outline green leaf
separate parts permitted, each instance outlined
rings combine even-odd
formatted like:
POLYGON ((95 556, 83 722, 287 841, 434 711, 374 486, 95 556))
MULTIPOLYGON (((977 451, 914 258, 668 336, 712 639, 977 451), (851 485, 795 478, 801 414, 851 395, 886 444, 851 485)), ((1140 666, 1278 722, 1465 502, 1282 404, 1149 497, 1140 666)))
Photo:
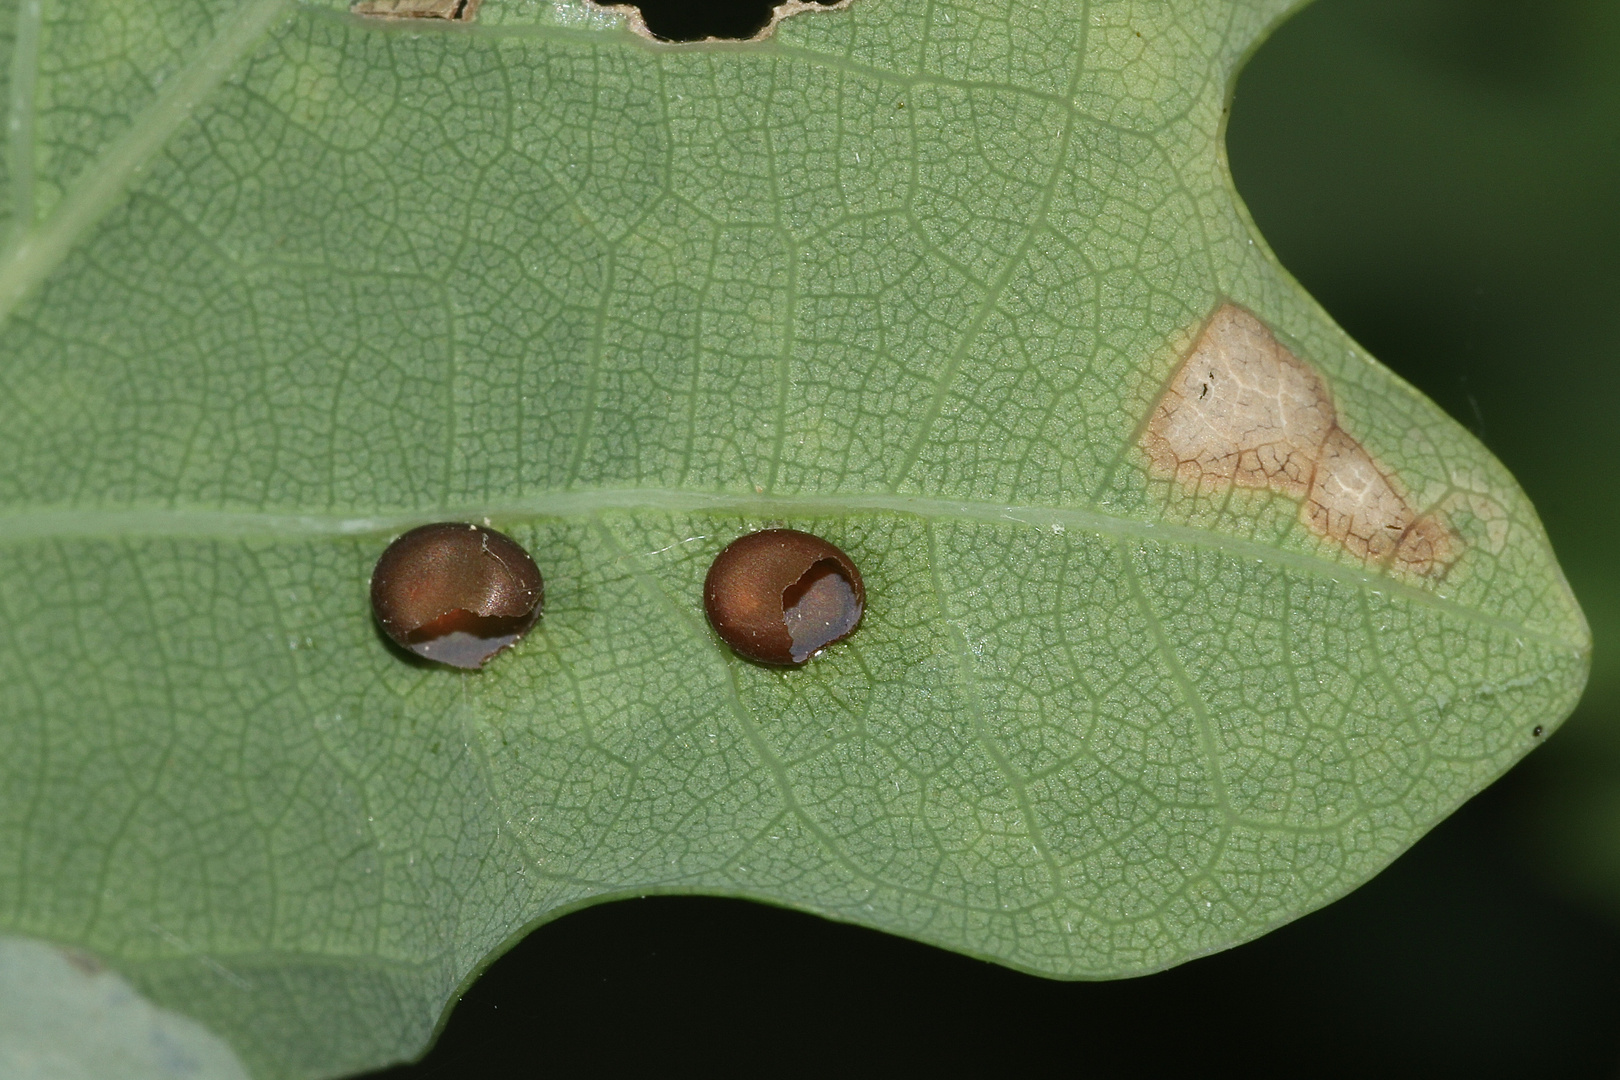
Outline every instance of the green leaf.
POLYGON ((1105 978, 1149 972, 1250 938, 1352 890, 1548 734, 1575 703, 1587 671, 1590 639, 1533 511, 1511 478, 1472 437, 1349 341, 1274 263, 1232 191, 1219 138, 1236 67, 1292 0, 981 4, 871 0, 789 17, 762 43, 655 46, 598 9, 486 0, 474 26, 388 23, 287 0, 22 1, 0 11, 11 106, 0 323, 0 617, 10 638, 0 664, 0 928, 94 953, 155 1002, 206 1023, 260 1076, 330 1076, 418 1053, 457 987, 524 929, 592 901, 658 891, 746 895, 862 923, 1056 977, 1105 978), (383 645, 365 588, 388 537, 416 522, 487 518, 529 547, 547 577, 545 619, 525 641, 476 674, 412 665, 383 645), (798 671, 762 669, 729 655, 703 622, 700 585, 713 554, 744 530, 780 522, 826 535, 863 568, 870 606, 858 634, 798 671), (1256 440, 1255 396, 1229 392, 1232 381, 1290 386, 1309 423, 1256 440))
POLYGON ((11 1080, 96 1080, 107 1076, 127 1080, 246 1080, 247 1074, 226 1045, 192 1020, 155 1007, 132 991, 126 982, 82 953, 61 951, 29 939, 0 936, 0 1074, 11 1080))

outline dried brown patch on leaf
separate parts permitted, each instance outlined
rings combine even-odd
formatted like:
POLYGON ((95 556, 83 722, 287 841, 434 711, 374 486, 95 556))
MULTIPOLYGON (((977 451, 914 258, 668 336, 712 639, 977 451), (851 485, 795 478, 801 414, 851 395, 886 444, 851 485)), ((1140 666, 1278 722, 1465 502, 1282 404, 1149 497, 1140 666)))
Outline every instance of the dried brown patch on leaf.
POLYGON ((1216 492, 1235 487, 1271 490, 1300 500, 1300 521, 1318 535, 1336 542, 1356 556, 1407 576, 1442 576, 1457 556, 1458 537, 1437 515, 1417 513, 1396 477, 1378 464, 1365 448, 1339 425, 1330 390, 1319 374, 1285 347, 1251 311, 1226 303, 1211 316, 1159 399, 1140 441, 1153 473, 1194 491, 1216 492))
POLYGON ((352 14, 369 17, 382 18, 439 19, 462 22, 469 22, 475 18, 482 0, 356 0, 349 9, 352 14))
POLYGON ((77 948, 69 947, 61 947, 57 950, 69 964, 82 973, 88 976, 96 976, 102 973, 106 968, 99 958, 88 952, 77 948))

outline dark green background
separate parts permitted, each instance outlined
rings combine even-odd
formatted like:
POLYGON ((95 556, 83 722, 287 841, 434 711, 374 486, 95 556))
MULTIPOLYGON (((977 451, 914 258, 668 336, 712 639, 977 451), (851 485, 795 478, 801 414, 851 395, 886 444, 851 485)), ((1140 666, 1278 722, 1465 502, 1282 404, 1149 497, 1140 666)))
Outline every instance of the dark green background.
MULTIPOLYGON (((569 916, 534 933, 474 986, 431 1055, 417 1066, 376 1074, 389 1080, 661 1072, 681 1063, 718 1075, 983 1069, 1001 1075, 1067 1061, 1066 1074, 1149 1075, 1240 1070, 1250 1075, 1620 1075, 1620 663, 1609 644, 1620 639, 1620 346, 1620 1, 1605 0, 1320 0, 1279 30, 1254 58, 1239 85, 1227 142, 1239 189, 1279 258, 1355 338, 1475 431, 1512 468, 1539 508, 1597 637, 1593 681, 1576 717, 1547 745, 1360 891, 1255 943, 1148 978, 1101 984, 1055 984, 859 929, 736 901, 665 899, 608 905, 569 916)), ((766 10, 703 0, 648 4, 651 27, 668 35, 746 34, 766 10)))

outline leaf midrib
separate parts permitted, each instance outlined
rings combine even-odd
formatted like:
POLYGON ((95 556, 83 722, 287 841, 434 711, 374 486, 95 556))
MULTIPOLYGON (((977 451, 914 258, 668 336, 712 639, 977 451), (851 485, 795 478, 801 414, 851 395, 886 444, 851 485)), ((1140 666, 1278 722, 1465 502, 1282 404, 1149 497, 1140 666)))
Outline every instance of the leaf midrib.
MULTIPOLYGON (((1056 532, 1071 528, 1103 537, 1200 547, 1398 596, 1479 624, 1497 627, 1523 637, 1589 654, 1590 638, 1581 625, 1572 636, 1545 631, 1458 603, 1442 593, 1327 559, 1192 527, 1151 523, 1074 507, 943 499, 889 492, 786 497, 641 489, 577 490, 542 494, 505 503, 448 506, 429 511, 380 512, 362 516, 292 511, 281 513, 167 505, 107 508, 49 507, 0 509, 0 546, 50 539, 155 536, 187 538, 236 537, 296 538, 324 535, 375 535, 429 520, 488 517, 509 521, 531 518, 567 518, 614 510, 727 513, 764 518, 834 516, 887 512, 925 519, 1020 525, 1056 532)), ((74 184, 46 220, 14 234, 15 240, 0 256, 0 324, 70 251, 78 238, 121 198, 127 182, 283 16, 299 6, 296 0, 255 0, 242 8, 74 184)), ((12 121, 14 130, 23 86, 12 85, 12 121)), ((35 48, 37 34, 19 35, 18 52, 35 48)))
POLYGON ((1148 522, 1083 508, 956 499, 879 492, 789 496, 685 491, 667 488, 597 488, 543 493, 520 499, 354 514, 291 511, 279 512, 164 505, 107 508, 65 507, 0 508, 0 547, 51 540, 157 537, 180 539, 307 539, 325 536, 349 537, 382 536, 429 521, 489 519, 506 525, 527 520, 582 518, 604 512, 711 513, 764 520, 843 517, 887 513, 926 520, 1021 526, 1052 534, 1073 530, 1107 538, 1201 548, 1399 597, 1480 625, 1506 630, 1523 638, 1588 654, 1590 637, 1545 630, 1471 607, 1435 589, 1400 581, 1378 571, 1191 526, 1148 522))

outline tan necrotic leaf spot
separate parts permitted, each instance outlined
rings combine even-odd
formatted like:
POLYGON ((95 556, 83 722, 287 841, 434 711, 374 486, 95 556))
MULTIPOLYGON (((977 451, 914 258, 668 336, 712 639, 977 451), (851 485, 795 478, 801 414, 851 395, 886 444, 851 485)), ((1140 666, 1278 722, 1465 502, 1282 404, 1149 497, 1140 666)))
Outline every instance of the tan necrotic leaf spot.
POLYGON ((450 522, 426 525, 407 532, 389 545, 377 563, 369 586, 373 610, 378 623, 394 642, 421 657, 455 667, 473 669, 523 637, 538 619, 543 605, 543 579, 533 560, 521 546, 500 532, 471 524, 450 522))
POLYGON ((357 0, 350 7, 351 14, 374 18, 388 18, 439 19, 461 22, 469 22, 475 19, 481 0, 357 0))
POLYGON ((1315 534, 1340 544, 1353 555, 1407 577, 1441 577, 1457 557, 1460 540, 1437 513, 1423 514, 1414 509, 1397 477, 1378 463, 1360 443, 1340 426, 1329 388, 1320 374, 1285 347, 1258 317, 1230 302, 1211 315, 1187 357, 1171 377, 1140 440, 1154 475, 1176 481, 1193 492, 1218 492, 1232 487, 1266 489, 1300 500, 1299 520, 1315 534))
POLYGON ((720 553, 709 570, 704 587, 705 611, 717 634, 736 652, 751 660, 774 665, 799 665, 854 632, 864 613, 865 595, 861 574, 843 550, 821 538, 797 530, 771 529, 740 537, 720 553))

